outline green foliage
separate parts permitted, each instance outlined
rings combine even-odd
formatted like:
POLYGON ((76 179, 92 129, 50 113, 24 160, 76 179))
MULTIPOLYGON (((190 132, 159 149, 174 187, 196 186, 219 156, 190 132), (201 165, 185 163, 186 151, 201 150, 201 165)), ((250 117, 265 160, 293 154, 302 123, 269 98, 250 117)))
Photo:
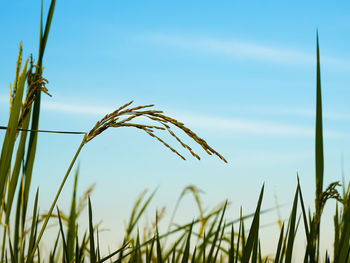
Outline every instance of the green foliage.
POLYGON ((153 133, 154 129, 165 130, 196 158, 200 158, 188 145, 183 143, 170 129, 170 125, 177 126, 204 149, 207 153, 216 155, 226 163, 226 160, 193 132, 176 120, 164 115, 161 111, 149 110, 150 105, 127 108, 131 103, 127 103, 98 122, 89 133, 65 131, 39 131, 39 124, 41 91, 49 95, 45 85, 47 81, 43 76, 43 59, 55 8, 55 0, 52 0, 44 27, 43 23, 43 2, 41 2, 41 10, 38 60, 35 66, 32 58, 26 60, 22 68, 22 44, 20 44, 14 82, 11 88, 10 113, 6 130, 1 150, 0 161, 0 220, 2 233, 0 262, 28 263, 37 262, 90 262, 94 263, 107 262, 182 262, 233 262, 292 262, 295 239, 300 221, 303 223, 306 242, 304 262, 339 262, 350 262, 350 187, 346 188, 344 182, 342 196, 337 192, 338 182, 331 183, 324 191, 324 165, 320 60, 318 34, 316 41, 316 117, 315 142, 315 213, 306 212, 299 178, 288 223, 282 223, 274 257, 264 257, 261 248, 259 234, 260 228, 260 216, 272 209, 262 209, 264 185, 261 190, 254 214, 243 215, 241 210, 239 218, 226 223, 225 212, 229 207, 227 201, 211 211, 204 211, 200 198, 201 191, 193 185, 186 187, 180 195, 172 214, 166 233, 160 234, 158 227, 164 213, 156 213, 155 223, 149 224, 143 233, 139 232, 138 226, 157 190, 147 196, 147 190, 140 194, 133 207, 121 246, 113 252, 102 256, 98 225, 93 225, 93 211, 89 195, 92 189, 88 189, 81 202, 77 203, 78 168, 75 174, 70 210, 67 216, 56 207, 57 215, 53 214, 57 201, 81 150, 88 142, 110 127, 126 126, 141 129, 178 155, 184 158, 180 153, 153 133), (36 151, 37 136, 38 132, 53 132, 73 134, 84 134, 82 141, 64 176, 48 212, 40 215, 38 201, 39 189, 35 194, 33 210, 31 216, 26 216, 36 151), (320 228, 323 209, 329 199, 335 199, 337 203, 334 218, 334 243, 333 260, 327 251, 320 251, 320 228), (187 224, 177 225, 173 222, 180 202, 186 193, 192 193, 200 215, 187 224), (56 218, 57 237, 48 255, 42 253, 40 243, 50 218, 56 218), (80 237, 78 230, 78 218, 88 200, 88 228, 80 237), (142 125, 129 122, 140 115, 155 121, 157 125, 142 125), (118 121, 121 115, 129 117, 118 121), (233 231, 238 223, 238 232, 233 231), (298 206, 302 212, 298 217, 298 206), (249 224, 249 231, 244 227, 249 224))

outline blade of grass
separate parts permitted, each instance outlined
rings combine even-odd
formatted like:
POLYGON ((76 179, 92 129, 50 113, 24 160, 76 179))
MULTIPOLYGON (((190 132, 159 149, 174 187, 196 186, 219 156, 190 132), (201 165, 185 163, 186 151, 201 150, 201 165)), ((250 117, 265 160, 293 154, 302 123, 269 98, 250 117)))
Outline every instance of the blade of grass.
POLYGON ((294 245, 296 226, 296 217, 297 209, 298 197, 299 189, 297 188, 294 199, 293 204, 293 206, 290 218, 290 225, 289 230, 288 241, 286 251, 285 261, 286 263, 290 263, 292 259, 293 245, 294 245))
POLYGON ((235 254, 234 251, 234 227, 232 224, 231 229, 230 243, 229 256, 229 263, 234 263, 235 254))
POLYGON ((259 228, 259 224, 260 210, 263 196, 264 186, 263 184, 260 194, 260 195, 257 206, 254 216, 249 233, 248 238, 243 250, 242 261, 242 263, 248 263, 252 252, 254 240, 258 234, 259 228))
POLYGON ((143 198, 146 193, 146 191, 143 192, 139 197, 136 202, 132 211, 128 226, 126 232, 127 233, 126 237, 128 241, 128 239, 135 226, 142 215, 145 211, 149 204, 153 198, 157 190, 157 189, 152 192, 152 193, 147 199, 139 211, 138 210, 139 207, 143 198))
MULTIPOLYGON (((239 223, 239 230, 237 238, 237 242, 236 253, 235 263, 239 262, 238 261, 239 253, 239 249, 241 237, 242 224, 243 220, 242 219, 239 223)), ((240 208, 240 218, 242 218, 242 208, 240 208)))
POLYGON ((213 262, 213 257, 216 243, 220 233, 221 227, 223 220, 227 205, 227 201, 226 201, 223 209, 219 223, 216 231, 215 234, 210 250, 207 258, 207 262, 209 263, 213 262))
MULTIPOLYGON (((5 135, 1 152, 0 161, 0 200, 3 200, 4 196, 5 188, 8 176, 15 142, 21 105, 22 105, 22 100, 25 83, 28 60, 27 58, 23 70, 19 77, 18 84, 15 85, 16 89, 15 97, 11 109, 8 125, 9 129, 7 129, 5 135)), ((20 57, 22 51, 20 46, 20 57)))
MULTIPOLYGON (((25 175, 24 198, 23 205, 22 218, 25 218, 27 207, 28 198, 31 182, 34 162, 36 153, 37 139, 37 132, 30 132, 28 147, 27 150, 27 155, 25 163, 25 175)), ((42 17, 43 3, 41 2, 40 32, 39 53, 38 60, 35 77, 39 79, 42 75, 42 62, 50 28, 55 6, 56 1, 52 0, 50 6, 46 22, 44 34, 42 35, 42 17)), ((41 95, 41 91, 37 89, 33 107, 31 122, 31 130, 38 130, 39 123, 40 107, 41 95)), ((24 225, 24 220, 21 224, 24 225)), ((55 206, 54 204, 52 210, 55 206)))
POLYGON ((68 224, 67 241, 67 246, 68 262, 71 262, 74 257, 74 248, 76 232, 76 222, 77 218, 76 209, 76 199, 77 183, 79 171, 79 165, 76 171, 75 176, 73 190, 73 194, 71 203, 71 207, 70 212, 68 224))
POLYGON ((57 208, 57 212, 59 223, 60 231, 62 238, 63 247, 63 251, 64 257, 67 263, 71 261, 69 259, 67 245, 65 236, 62 222, 60 212, 58 208, 59 207, 55 207, 57 208))
MULTIPOLYGON (((57 202, 59 196, 67 179, 74 164, 81 150, 82 149, 86 142, 86 135, 85 135, 75 155, 72 160, 64 177, 53 201, 45 219, 43 225, 41 229, 38 237, 34 246, 35 250, 38 245, 41 239, 47 225, 50 217, 51 217, 53 209, 57 202)), ((35 255, 33 254, 29 257, 33 257, 35 255)))
POLYGON ((193 221, 189 230, 188 235, 186 242, 186 245, 183 255, 181 262, 183 263, 187 263, 189 261, 190 249, 190 242, 192 231, 193 225, 193 221))
POLYGON ((316 94, 316 117, 315 140, 315 159, 316 181, 315 179, 316 185, 316 193, 315 204, 316 212, 315 217, 316 215, 315 222, 315 238, 314 242, 317 244, 316 257, 316 262, 319 254, 319 228, 321 217, 321 200, 323 189, 324 165, 323 140, 322 114, 321 84, 320 61, 319 52, 319 48, 318 31, 316 34, 316 49, 317 63, 316 69, 317 73, 316 88, 317 89, 316 94))
POLYGON ((278 240, 277 250, 276 250, 274 262, 277 263, 279 262, 279 259, 281 255, 281 251, 284 235, 284 224, 283 222, 282 227, 280 231, 279 242, 278 240))
POLYGON ((89 224, 90 248, 90 261, 91 263, 95 263, 97 262, 96 257, 95 251, 94 234, 92 218, 92 211, 90 197, 89 198, 88 202, 89 214, 89 224))
POLYGON ((38 209, 38 201, 39 189, 37 189, 35 199, 33 211, 33 215, 31 228, 30 232, 28 248, 27 255, 34 255, 31 257, 27 257, 27 259, 26 263, 31 263, 33 262, 33 258, 36 250, 36 246, 34 245, 35 241, 38 224, 38 218, 39 214, 38 209))

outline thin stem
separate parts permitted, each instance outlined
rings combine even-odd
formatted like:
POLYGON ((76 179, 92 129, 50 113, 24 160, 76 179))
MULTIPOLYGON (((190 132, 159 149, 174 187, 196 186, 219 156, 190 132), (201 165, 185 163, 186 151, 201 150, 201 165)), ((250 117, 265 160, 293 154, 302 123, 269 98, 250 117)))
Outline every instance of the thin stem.
POLYGON ((32 250, 30 258, 31 259, 29 262, 33 259, 35 251, 36 250, 45 230, 46 227, 51 216, 60 194, 66 181, 75 162, 81 150, 87 141, 87 134, 85 134, 83 139, 75 155, 72 160, 57 192, 54 200, 46 217, 35 244, 32 250))

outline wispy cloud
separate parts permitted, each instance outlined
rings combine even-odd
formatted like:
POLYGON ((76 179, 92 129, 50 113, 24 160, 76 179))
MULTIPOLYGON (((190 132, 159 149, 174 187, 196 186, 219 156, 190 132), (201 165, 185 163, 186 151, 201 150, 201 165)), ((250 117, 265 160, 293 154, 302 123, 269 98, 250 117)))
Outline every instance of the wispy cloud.
MULTIPOLYGON (((310 118, 314 119, 315 117, 315 109, 307 108, 294 108, 266 106, 254 106, 251 105, 247 106, 241 106, 240 110, 245 110, 246 112, 264 114, 275 116, 296 117, 310 118)), ((327 120, 342 121, 349 121, 350 119, 350 115, 345 113, 334 112, 326 111, 328 112, 323 112, 323 118, 327 120)))
POLYGON ((96 116, 103 116, 111 112, 116 109, 107 107, 97 106, 77 105, 68 104, 62 103, 51 102, 47 101, 43 101, 42 104, 43 108, 53 111, 69 113, 74 114, 80 114, 96 116))
MULTIPOLYGON (((231 117, 233 118, 225 118, 214 116, 206 116, 199 114, 187 112, 182 112, 170 111, 172 112, 171 116, 179 119, 191 128, 197 128, 209 131, 210 132, 218 132, 221 134, 247 134, 259 136, 283 136, 306 137, 314 137, 314 127, 289 123, 265 120, 258 120, 243 118, 231 117)), ((52 102, 44 100, 42 103, 42 108, 49 111, 73 114, 76 115, 85 115, 101 117, 115 110, 113 107, 76 105, 52 102)), ((263 110, 274 112, 278 112, 281 114, 299 116, 297 115, 314 116, 312 110, 292 110, 284 109, 284 113, 279 110, 270 108, 263 108, 263 110)), ((345 133, 340 131, 330 130, 325 130, 325 136, 335 138, 346 138, 349 136, 345 133)), ((326 117, 334 119, 345 120, 349 119, 348 115, 333 113, 329 114, 325 114, 326 117)), ((7 102, 7 98, 4 96, 0 96, 0 102, 7 102)))
MULTIPOLYGON (((282 64, 309 65, 314 65, 315 61, 315 54, 293 49, 262 45, 258 43, 252 43, 235 39, 225 40, 207 37, 193 37, 165 34, 152 34, 148 36, 139 36, 138 39, 155 44, 166 45, 186 49, 190 49, 196 52, 207 52, 228 56, 258 60, 282 64)), ((322 62, 326 64, 347 70, 350 70, 350 61, 338 58, 322 55, 322 62)))
MULTIPOLYGON (((213 132, 219 132, 223 134, 249 134, 263 136, 286 136, 309 137, 314 136, 314 128, 300 125, 260 120, 254 120, 238 118, 225 118, 213 116, 207 116, 191 113, 183 113, 173 112, 172 116, 177 118, 192 128, 198 128, 207 130, 213 132)), ((42 106, 47 110, 77 114, 84 114, 92 116, 102 116, 113 111, 113 107, 85 106, 87 105, 74 105, 44 101, 42 106)), ((345 133, 334 131, 326 131, 325 134, 327 137, 342 138, 348 137, 345 133)))
MULTIPOLYGON (((192 126, 197 127, 211 131, 216 131, 220 132, 224 134, 248 134, 262 136, 283 136, 306 137, 314 137, 314 128, 312 127, 295 124, 264 120, 243 119, 237 118, 232 118, 210 117, 199 115, 188 114, 183 116, 179 115, 178 114, 178 118, 188 123, 192 126)), ((345 133, 337 131, 325 130, 325 136, 335 138, 344 138, 348 136, 345 133)))

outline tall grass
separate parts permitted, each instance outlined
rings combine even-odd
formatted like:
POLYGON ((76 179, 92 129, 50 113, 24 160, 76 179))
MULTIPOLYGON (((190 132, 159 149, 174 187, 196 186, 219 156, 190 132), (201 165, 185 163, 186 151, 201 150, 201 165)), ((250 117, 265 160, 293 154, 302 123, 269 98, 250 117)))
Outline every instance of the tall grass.
POLYGON ((271 210, 261 210, 264 190, 262 186, 254 214, 240 215, 238 219, 226 222, 225 212, 228 208, 227 202, 208 212, 203 211, 198 189, 194 186, 189 186, 182 192, 176 205, 166 232, 159 234, 158 223, 162 218, 162 213, 156 213, 154 222, 142 234, 137 227, 156 191, 149 195, 145 192, 140 195, 132 210, 123 241, 118 249, 106 255, 101 254, 101 243, 98 224, 94 226, 92 205, 89 197, 90 187, 79 202, 76 193, 79 172, 75 173, 70 212, 66 215, 55 205, 83 147, 106 130, 111 128, 128 127, 140 129, 183 159, 182 154, 153 131, 162 131, 175 138, 177 142, 195 158, 201 158, 173 132, 172 127, 177 127, 198 144, 208 155, 215 155, 225 162, 225 158, 211 147, 207 142, 180 122, 166 115, 161 111, 153 109, 153 105, 131 106, 132 102, 127 103, 105 116, 88 132, 54 131, 39 130, 41 92, 48 94, 47 81, 43 76, 43 59, 55 7, 55 0, 52 0, 44 27, 43 16, 43 2, 41 8, 38 60, 35 65, 32 56, 22 63, 22 43, 20 43, 14 81, 11 87, 10 112, 7 127, 1 125, 1 129, 6 130, 0 156, 0 198, 1 202, 0 217, 2 239, 1 243, 0 262, 106 262, 231 262, 292 262, 296 235, 301 219, 306 239, 304 262, 350 262, 350 190, 343 185, 342 195, 338 191, 339 183, 335 182, 324 188, 323 184, 324 178, 323 168, 324 162, 323 143, 320 59, 318 35, 316 41, 316 112, 315 145, 315 211, 306 210, 300 184, 298 180, 289 220, 282 224, 279 237, 276 237, 276 250, 273 257, 263 257, 259 235, 260 225, 260 215, 271 210), (47 213, 41 215, 38 202, 39 188, 35 192, 33 210, 30 217, 27 212, 29 196, 34 193, 31 187, 31 183, 36 153, 36 148, 39 132, 83 134, 81 143, 70 163, 47 213), (323 209, 329 199, 336 199, 337 203, 334 218, 334 236, 333 259, 330 258, 328 251, 320 251, 320 229, 323 209), (192 193, 199 210, 199 216, 189 223, 177 226, 173 221, 177 211, 178 204, 186 193, 192 193), (49 220, 55 220, 57 228, 57 237, 48 255, 42 255, 40 241, 45 233, 49 220), (80 236, 78 218, 84 206, 88 207, 88 229, 80 236), (153 123, 141 124, 136 121, 142 117, 146 118, 153 123), (247 218, 252 219, 248 230, 246 227, 247 218), (298 217, 298 206, 301 212, 298 217))

